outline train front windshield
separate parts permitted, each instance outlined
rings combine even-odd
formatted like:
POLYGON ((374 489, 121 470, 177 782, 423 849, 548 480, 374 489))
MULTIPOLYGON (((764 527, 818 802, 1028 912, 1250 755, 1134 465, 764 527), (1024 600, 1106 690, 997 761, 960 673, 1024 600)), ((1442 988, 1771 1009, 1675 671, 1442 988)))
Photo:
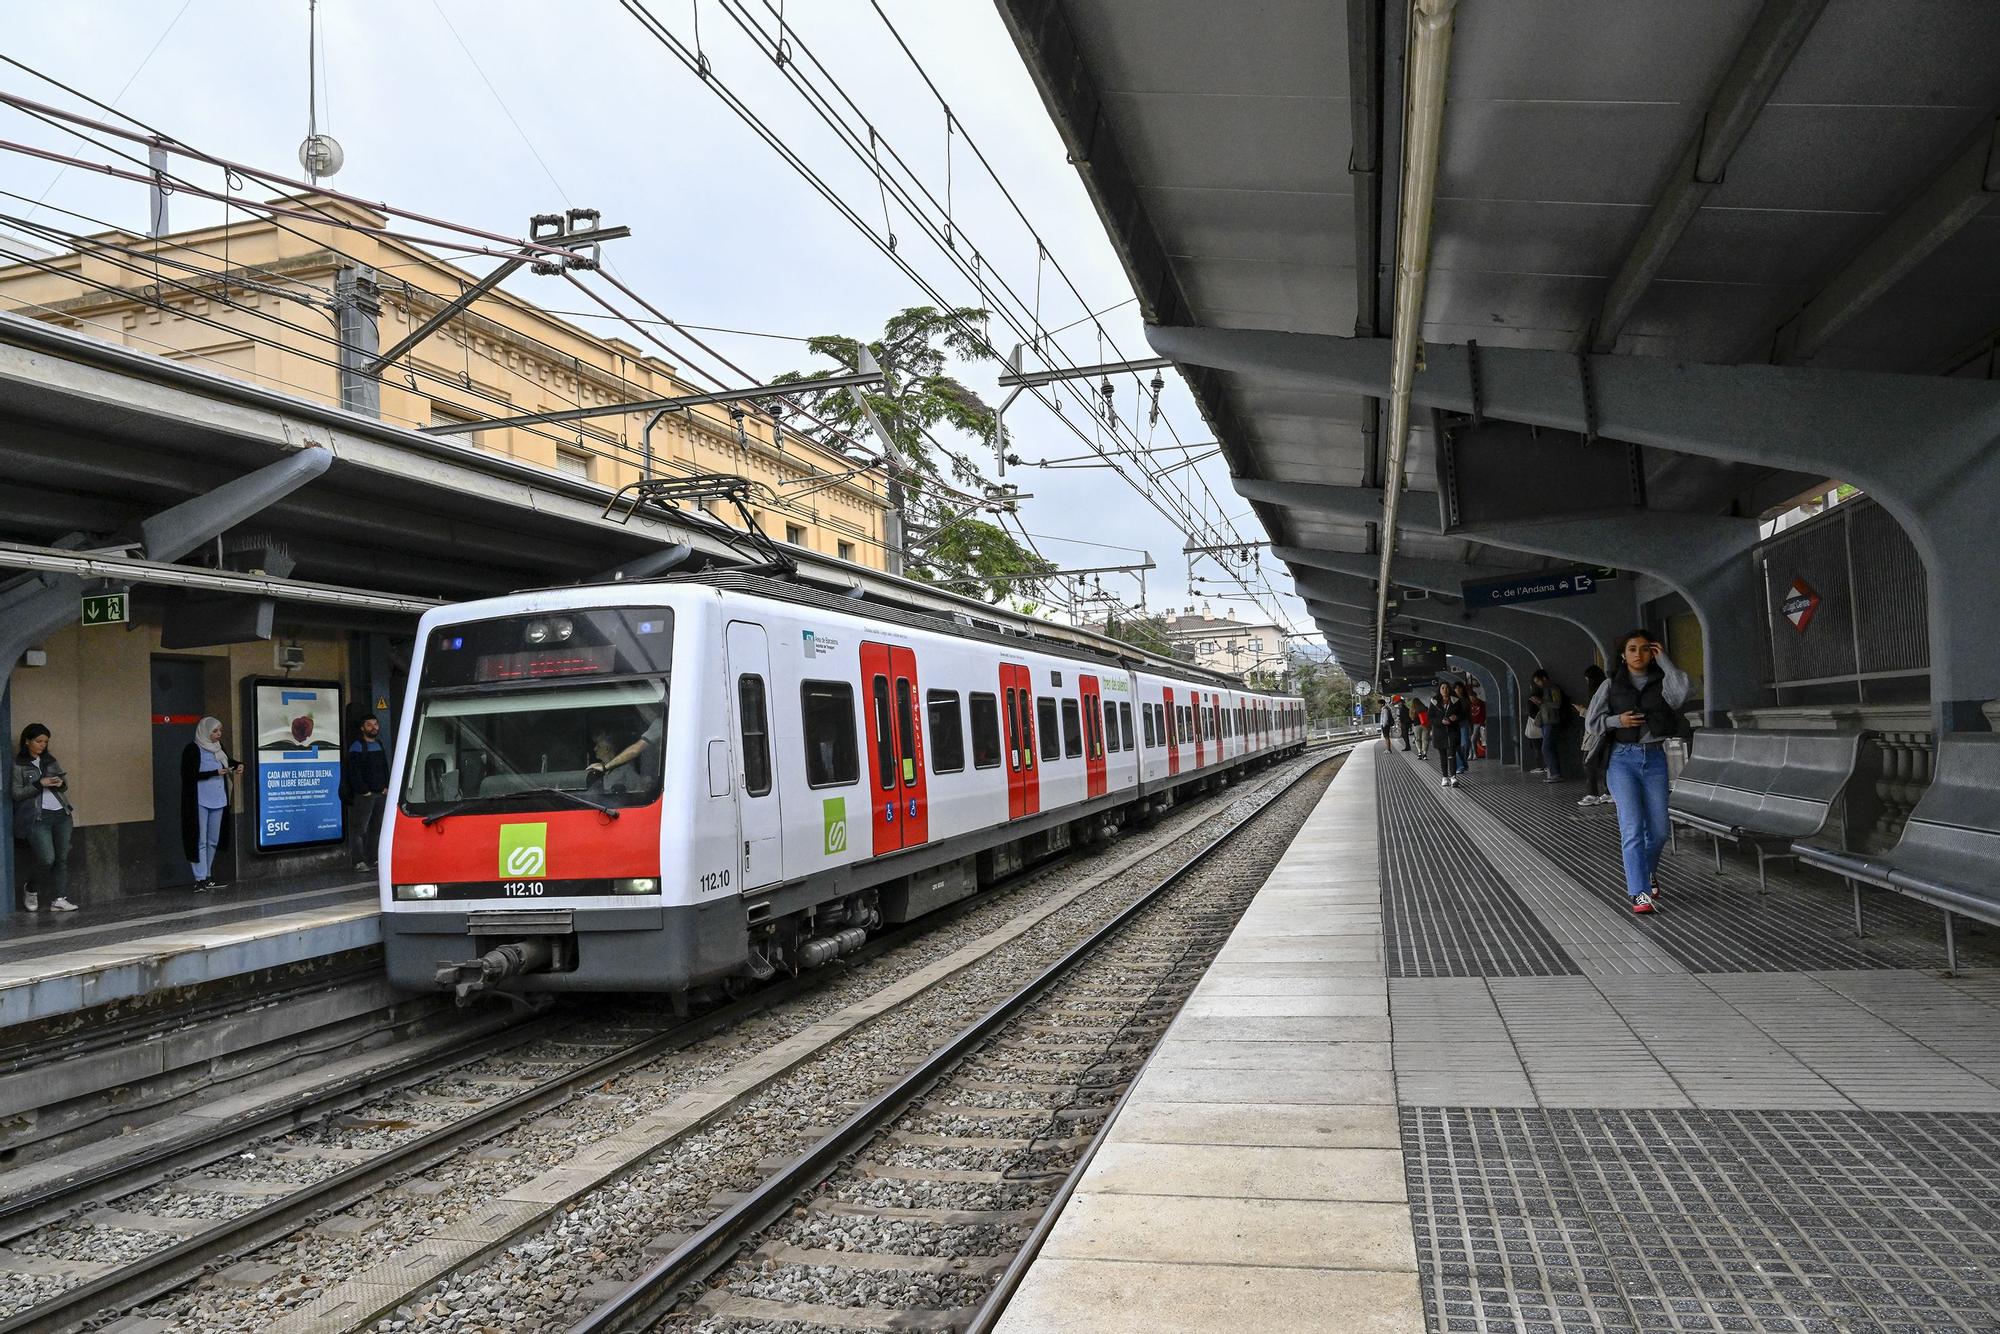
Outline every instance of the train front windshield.
POLYGON ((618 610, 507 618, 441 629, 427 643, 401 796, 402 809, 414 816, 438 816, 466 808, 499 813, 590 805, 618 808, 650 804, 659 798, 668 714, 672 621, 666 609, 618 610))

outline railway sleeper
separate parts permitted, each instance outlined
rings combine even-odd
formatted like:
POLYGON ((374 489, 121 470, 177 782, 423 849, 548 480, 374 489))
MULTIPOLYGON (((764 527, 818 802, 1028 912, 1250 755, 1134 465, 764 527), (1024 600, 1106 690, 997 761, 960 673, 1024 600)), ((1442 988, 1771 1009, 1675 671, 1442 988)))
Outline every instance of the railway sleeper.
POLYGON ((835 1329, 862 1331, 943 1331, 960 1329, 973 1312, 964 1310, 861 1308, 790 1302, 742 1296, 723 1290, 711 1290, 695 1303, 694 1310, 721 1320, 803 1324, 835 1329))
POLYGON ((997 1253, 959 1256, 924 1256, 889 1253, 823 1249, 772 1242, 758 1248, 751 1257, 761 1266, 790 1266, 844 1269, 860 1272, 950 1274, 973 1273, 992 1278, 1005 1270, 1011 1258, 997 1253))

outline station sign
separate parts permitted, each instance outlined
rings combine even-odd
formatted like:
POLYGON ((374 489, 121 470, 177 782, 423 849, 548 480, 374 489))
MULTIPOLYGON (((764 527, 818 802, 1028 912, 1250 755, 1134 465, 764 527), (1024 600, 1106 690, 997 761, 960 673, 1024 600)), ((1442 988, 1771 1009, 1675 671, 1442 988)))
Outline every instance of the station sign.
POLYGON ((1617 570, 1606 567, 1579 567, 1570 569, 1531 573, 1490 580, 1461 581, 1461 593, 1467 607, 1498 606, 1594 594, 1598 584, 1616 576, 1617 570))
POLYGON ((129 623, 129 593, 124 591, 82 595, 81 600, 81 623, 85 626, 124 624, 129 623))

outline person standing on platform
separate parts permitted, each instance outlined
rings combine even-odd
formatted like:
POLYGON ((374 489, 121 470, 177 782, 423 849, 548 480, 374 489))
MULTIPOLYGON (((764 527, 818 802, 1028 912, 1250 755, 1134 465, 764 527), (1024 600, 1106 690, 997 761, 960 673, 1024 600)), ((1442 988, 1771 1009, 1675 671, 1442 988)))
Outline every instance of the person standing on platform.
POLYGON ((1561 781, 1559 739, 1566 710, 1564 692, 1553 681, 1545 669, 1538 668, 1531 678, 1539 699, 1537 718, 1540 724, 1542 753, 1544 761, 1543 782, 1551 784, 1561 781))
POLYGON ((1615 669, 1595 694, 1586 713, 1586 727, 1603 730, 1609 741, 1608 782, 1617 806, 1627 894, 1635 914, 1655 911, 1657 862, 1669 837, 1669 774, 1663 743, 1687 730, 1679 712, 1690 691, 1689 677, 1672 663, 1645 629, 1628 631, 1614 646, 1615 669))
POLYGON ((231 778, 241 774, 244 765, 233 760, 223 748, 223 723, 210 715, 197 722, 194 738, 183 751, 181 766, 181 810, 184 853, 189 860, 197 892, 222 887, 229 882, 216 879, 216 872, 231 843, 228 813, 231 802, 231 778))
POLYGON ((1451 687, 1455 704, 1460 715, 1455 738, 1456 748, 1456 775, 1462 775, 1467 772, 1469 762, 1472 757, 1472 699, 1470 685, 1464 682, 1455 682, 1451 687))
POLYGON ((1403 751, 1407 752, 1411 749, 1410 738, 1412 719, 1410 707, 1407 701, 1398 696, 1396 703, 1397 728, 1401 739, 1403 751))
POLYGON ((73 808, 67 794, 67 773, 49 750, 51 732, 45 725, 33 722, 23 729, 10 777, 9 795, 13 805, 13 828, 22 852, 24 887, 23 905, 28 912, 40 912, 41 897, 50 896, 49 912, 72 912, 79 907, 67 897, 68 860, 73 833, 73 808))
POLYGON ((1485 757, 1487 744, 1486 729, 1486 707, 1478 692, 1476 683, 1467 683, 1469 723, 1472 742, 1472 753, 1474 758, 1485 757))
POLYGON ((1463 707, 1449 684, 1440 687, 1438 697, 1430 711, 1431 744, 1435 747, 1441 770, 1441 786, 1454 787, 1458 785, 1456 747, 1459 728, 1464 716, 1463 707))
POLYGON ((1582 749, 1587 787, 1586 794, 1576 802, 1579 807, 1610 803, 1613 799, 1606 788, 1605 767, 1611 754, 1609 745, 1597 746, 1599 732, 1593 732, 1588 725, 1588 702, 1593 700, 1607 678, 1604 670, 1593 662, 1585 668, 1586 703, 1573 706, 1585 722, 1585 734, 1582 749))
POLYGON ((1416 752, 1420 760, 1427 758, 1428 752, 1428 731, 1432 707, 1420 695, 1417 700, 1415 712, 1416 734, 1416 752))
POLYGON ((390 775, 389 754, 380 741, 380 722, 376 714, 363 715, 357 729, 357 735, 344 752, 341 779, 342 795, 347 811, 347 827, 356 871, 367 871, 375 867, 390 775))
POLYGON ((1385 751, 1393 749, 1392 735, 1394 728, 1394 713, 1392 703, 1385 697, 1382 702, 1379 714, 1380 731, 1385 751))

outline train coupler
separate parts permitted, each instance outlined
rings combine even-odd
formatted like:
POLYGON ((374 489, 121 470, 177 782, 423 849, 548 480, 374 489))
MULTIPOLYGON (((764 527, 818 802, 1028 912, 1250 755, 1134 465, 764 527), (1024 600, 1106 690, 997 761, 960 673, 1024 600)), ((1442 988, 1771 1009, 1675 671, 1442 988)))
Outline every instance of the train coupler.
POLYGON ((493 989, 506 980, 529 973, 549 970, 555 961, 551 938, 537 937, 499 945, 475 960, 442 965, 435 973, 435 984, 453 989, 457 1006, 469 1006, 474 996, 493 989))

